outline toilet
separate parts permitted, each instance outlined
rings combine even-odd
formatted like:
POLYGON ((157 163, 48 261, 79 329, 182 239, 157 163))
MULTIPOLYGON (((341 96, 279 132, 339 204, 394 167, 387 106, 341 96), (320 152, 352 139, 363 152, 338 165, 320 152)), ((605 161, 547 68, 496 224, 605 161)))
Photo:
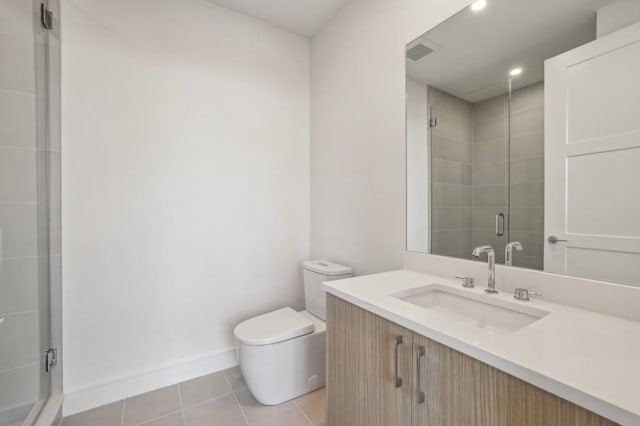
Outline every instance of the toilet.
POLYGON ((322 282, 352 277, 352 268, 326 261, 311 260, 303 262, 303 270, 305 301, 306 310, 297 312, 288 306, 244 321, 235 327, 234 332, 239 359, 240 368, 249 389, 257 401, 265 405, 276 405, 325 386, 325 364, 326 316, 325 293, 322 289, 322 282))

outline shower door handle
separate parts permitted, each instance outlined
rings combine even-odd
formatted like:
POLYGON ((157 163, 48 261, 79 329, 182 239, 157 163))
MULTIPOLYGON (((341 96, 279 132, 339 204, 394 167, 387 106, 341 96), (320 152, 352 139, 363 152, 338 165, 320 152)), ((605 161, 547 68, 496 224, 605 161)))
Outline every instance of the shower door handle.
POLYGON ((505 217, 503 213, 498 213, 496 216, 496 235, 498 236, 502 236, 504 235, 505 225, 505 217))

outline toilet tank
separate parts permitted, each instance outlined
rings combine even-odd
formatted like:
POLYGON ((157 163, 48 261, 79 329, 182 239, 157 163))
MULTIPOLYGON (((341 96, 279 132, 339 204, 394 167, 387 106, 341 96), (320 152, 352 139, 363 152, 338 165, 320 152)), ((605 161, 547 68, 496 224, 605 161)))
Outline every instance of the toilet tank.
POLYGON ((303 263, 303 272, 305 299, 305 309, 309 312, 323 320, 326 320, 326 294, 322 288, 322 282, 348 278, 352 276, 352 268, 327 261, 319 260, 310 260, 303 263))

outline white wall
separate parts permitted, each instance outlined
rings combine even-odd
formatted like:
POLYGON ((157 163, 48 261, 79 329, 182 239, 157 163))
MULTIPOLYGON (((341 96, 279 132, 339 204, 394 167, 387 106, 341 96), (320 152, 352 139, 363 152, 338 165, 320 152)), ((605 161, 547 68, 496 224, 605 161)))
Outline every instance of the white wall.
POLYGON ((355 274, 369 273, 402 267, 402 251, 405 245, 405 80, 404 53, 406 44, 471 2, 465 0, 351 0, 325 29, 314 38, 312 44, 311 201, 311 257, 328 258, 354 267, 355 274))
POLYGON ((240 320, 287 304, 299 309, 304 305, 300 262, 309 257, 309 41, 202 0, 67 0, 63 6, 63 127, 64 387, 67 394, 225 351, 234 346, 232 329, 240 320))
POLYGON ((427 87, 424 83, 408 78, 406 82, 406 115, 407 185, 407 229, 412 231, 407 233, 407 250, 425 253, 429 252, 429 173, 429 151, 428 146, 429 122, 429 113, 427 99, 427 87))
POLYGON ((599 38, 623 28, 627 26, 640 21, 640 1, 636 0, 617 0, 599 9, 597 13, 597 37, 599 38))

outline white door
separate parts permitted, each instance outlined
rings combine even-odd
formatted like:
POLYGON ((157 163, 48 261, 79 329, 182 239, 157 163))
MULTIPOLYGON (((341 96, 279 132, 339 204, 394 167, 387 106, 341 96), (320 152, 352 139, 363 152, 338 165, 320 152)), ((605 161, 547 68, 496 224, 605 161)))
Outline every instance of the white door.
POLYGON ((544 266, 545 271, 640 285, 640 24, 636 24, 546 61, 545 70, 545 235, 544 266), (553 237, 567 241, 549 242, 553 237))

